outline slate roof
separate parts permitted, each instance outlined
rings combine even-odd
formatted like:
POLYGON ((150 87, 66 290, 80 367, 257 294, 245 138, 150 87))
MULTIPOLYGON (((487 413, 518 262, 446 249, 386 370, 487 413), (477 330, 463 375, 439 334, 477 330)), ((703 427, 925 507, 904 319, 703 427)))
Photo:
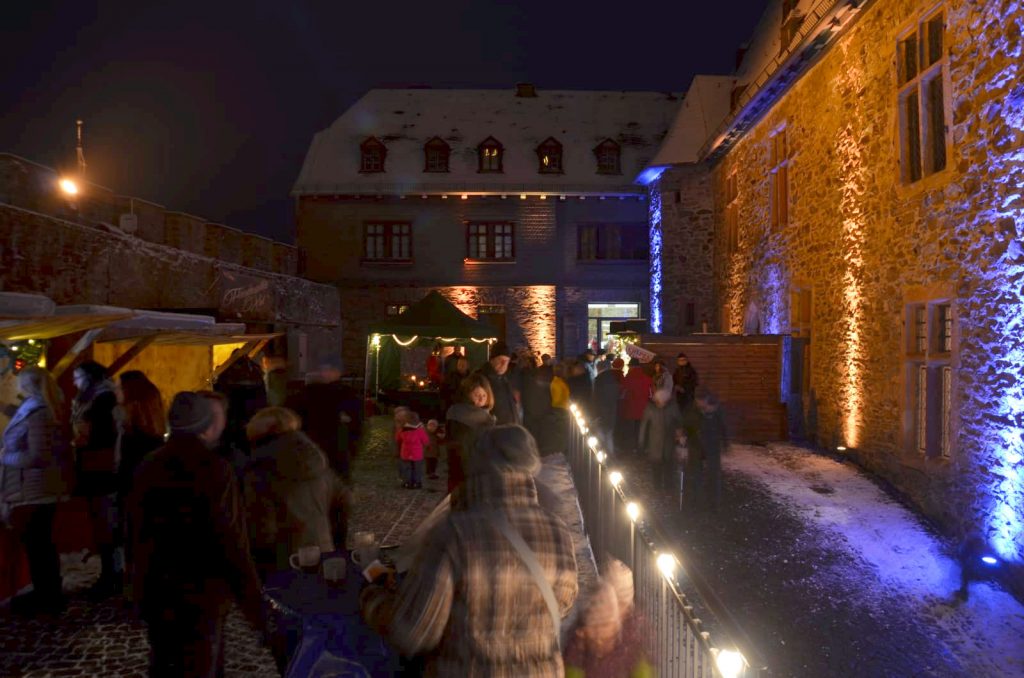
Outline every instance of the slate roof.
POLYGON ((550 91, 538 88, 536 97, 517 97, 512 90, 372 89, 327 128, 315 135, 291 195, 396 195, 426 193, 550 193, 637 194, 644 191, 632 181, 655 155, 681 103, 679 93, 603 91, 550 91), (385 173, 360 173, 360 144, 373 135, 387 147, 385 173), (449 173, 424 173, 424 144, 438 136, 451 146, 449 173), (504 146, 503 173, 478 173, 477 146, 488 137, 494 137, 504 146), (614 139, 621 147, 621 175, 599 175, 593 149, 605 139, 614 139), (540 174, 536 147, 551 136, 563 144, 563 174, 540 174))

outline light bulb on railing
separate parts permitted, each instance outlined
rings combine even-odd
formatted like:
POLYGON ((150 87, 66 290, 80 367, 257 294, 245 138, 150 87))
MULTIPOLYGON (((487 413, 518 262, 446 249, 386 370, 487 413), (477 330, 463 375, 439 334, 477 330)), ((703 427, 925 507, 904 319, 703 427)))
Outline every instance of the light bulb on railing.
POLYGON ((606 452, 601 451, 596 451, 595 455, 599 464, 603 464, 607 458, 606 452))
POLYGON ((720 650, 716 658, 716 665, 723 678, 735 678, 741 674, 747 663, 740 652, 729 650, 720 650))
POLYGON ((677 561, 673 555, 669 553, 662 553, 657 556, 656 563, 659 569, 665 577, 670 578, 674 576, 677 561))
POLYGON ((612 471, 609 475, 609 480, 613 487, 617 487, 621 484, 623 480, 623 476, 621 472, 617 471, 612 471))
POLYGON ((640 514, 640 509, 639 505, 635 502, 629 502, 626 507, 627 514, 628 514, 632 522, 636 522, 640 514))
POLYGON ((598 445, 598 440, 595 436, 591 436, 587 439, 587 443, 589 447, 594 448, 598 445))

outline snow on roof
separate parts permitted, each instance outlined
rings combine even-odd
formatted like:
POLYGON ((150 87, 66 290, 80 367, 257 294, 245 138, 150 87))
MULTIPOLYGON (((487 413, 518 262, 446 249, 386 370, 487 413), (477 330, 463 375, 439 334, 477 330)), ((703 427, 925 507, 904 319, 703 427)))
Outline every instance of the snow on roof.
POLYGON ((654 156, 680 104, 680 95, 655 92, 590 91, 537 91, 537 97, 517 97, 514 90, 376 89, 368 92, 329 127, 315 134, 292 194, 413 194, 423 192, 490 192, 637 193, 641 191, 631 180, 654 156), (387 150, 385 173, 360 173, 360 144, 372 136, 383 142, 387 150), (424 172, 424 144, 438 136, 451 146, 449 173, 424 172), (563 174, 540 174, 536 148, 550 136, 563 144, 563 174), (612 139, 621 146, 621 175, 597 174, 594 148, 605 139, 612 139), (477 146, 491 136, 503 145, 503 173, 478 173, 477 146))
POLYGON ((650 183, 647 179, 659 173, 661 169, 675 164, 694 163, 700 159, 700 151, 709 137, 730 112, 730 96, 736 79, 732 76, 696 75, 688 90, 664 141, 651 161, 637 179, 641 183, 650 183))

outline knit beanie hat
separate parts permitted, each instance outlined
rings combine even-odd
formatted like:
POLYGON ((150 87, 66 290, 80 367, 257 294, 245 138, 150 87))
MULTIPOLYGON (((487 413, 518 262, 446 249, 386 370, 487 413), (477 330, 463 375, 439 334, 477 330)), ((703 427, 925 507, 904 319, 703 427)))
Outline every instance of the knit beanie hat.
POLYGON ((502 425, 487 429, 481 433, 474 451, 470 456, 468 462, 468 475, 483 475, 495 473, 518 472, 536 473, 541 465, 539 453, 533 436, 521 425, 502 425))
POLYGON ((207 430, 212 423, 214 415, 213 408, 209 399, 195 393, 186 391, 177 393, 174 397, 168 412, 168 421, 170 432, 174 434, 180 434, 197 435, 207 430))

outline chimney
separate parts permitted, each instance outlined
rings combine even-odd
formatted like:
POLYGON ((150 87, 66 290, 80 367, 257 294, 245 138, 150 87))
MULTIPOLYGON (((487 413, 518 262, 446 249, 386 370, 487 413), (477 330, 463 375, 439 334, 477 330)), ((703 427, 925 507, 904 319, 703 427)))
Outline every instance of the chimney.
POLYGON ((533 98, 537 97, 536 89, 533 83, 516 83, 515 96, 525 98, 533 98))

